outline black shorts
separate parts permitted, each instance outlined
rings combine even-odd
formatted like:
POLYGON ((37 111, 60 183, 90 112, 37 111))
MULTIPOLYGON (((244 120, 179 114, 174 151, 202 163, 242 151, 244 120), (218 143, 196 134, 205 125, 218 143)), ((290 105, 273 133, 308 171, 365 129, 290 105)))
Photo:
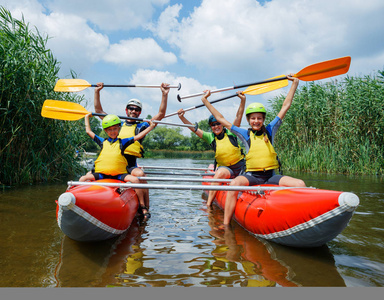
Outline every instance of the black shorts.
POLYGON ((230 166, 221 166, 216 169, 222 168, 226 168, 229 171, 231 175, 230 178, 234 178, 238 176, 244 172, 245 168, 245 160, 243 159, 241 160, 235 164, 230 166))
POLYGON ((102 173, 92 173, 92 174, 95 178, 95 180, 104 179, 116 179, 122 181, 124 181, 124 178, 128 175, 129 175, 128 173, 116 175, 115 176, 111 175, 107 175, 102 173))
POLYGON ((247 172, 241 175, 242 176, 247 177, 245 178, 249 181, 249 185, 251 186, 263 184, 272 184, 279 185, 279 182, 283 175, 276 175, 274 171, 275 170, 270 170, 266 171, 261 171, 247 172))

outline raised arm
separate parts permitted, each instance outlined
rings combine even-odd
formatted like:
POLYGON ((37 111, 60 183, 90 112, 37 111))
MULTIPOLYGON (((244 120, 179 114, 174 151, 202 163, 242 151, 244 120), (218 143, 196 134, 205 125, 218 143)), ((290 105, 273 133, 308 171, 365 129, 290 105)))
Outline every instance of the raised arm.
POLYGON ((145 137, 145 135, 147 135, 152 129, 156 127, 157 124, 153 122, 149 121, 150 125, 150 126, 133 137, 135 142, 136 141, 139 140, 145 137))
POLYGON ((202 101, 207 108, 216 119, 216 120, 228 129, 230 130, 232 126, 232 124, 224 118, 222 114, 214 108, 212 104, 207 99, 211 94, 209 90, 204 91, 206 94, 202 97, 202 101))
POLYGON ((294 95, 299 83, 299 79, 291 76, 293 76, 293 74, 291 74, 287 76, 288 80, 292 81, 292 84, 290 89, 284 101, 281 109, 279 113, 278 112, 278 117, 282 120, 284 118, 292 103, 294 95))
POLYGON ((86 115, 84 121, 85 119, 85 126, 86 132, 93 140, 95 136, 95 133, 91 130, 89 118, 93 115, 90 113, 86 115))
MULTIPOLYGON (((99 83, 101 82, 97 83, 94 92, 94 104, 95 112, 98 113, 107 114, 103 110, 100 99, 100 92, 102 88, 103 90, 103 83, 99 83)), ((100 119, 102 119, 105 117, 101 116, 100 115, 100 119)))
POLYGON ((234 125, 238 127, 240 127, 241 123, 242 117, 244 113, 246 101, 246 96, 241 92, 243 91, 239 91, 238 93, 237 91, 238 96, 241 100, 240 99, 240 104, 234 121, 233 124, 234 125))
MULTIPOLYGON (((178 112, 178 115, 181 121, 185 124, 191 124, 193 125, 190 121, 186 119, 184 115, 185 113, 186 112, 182 109, 181 108, 178 112)), ((188 128, 198 136, 199 136, 201 139, 203 135, 203 131, 201 129, 197 129, 197 131, 194 130, 194 128, 188 127, 188 128)))
POLYGON ((154 120, 161 120, 164 118, 166 111, 167 105, 168 95, 170 88, 169 89, 169 84, 165 83, 162 83, 160 88, 162 92, 162 98, 158 113, 151 119, 154 120))

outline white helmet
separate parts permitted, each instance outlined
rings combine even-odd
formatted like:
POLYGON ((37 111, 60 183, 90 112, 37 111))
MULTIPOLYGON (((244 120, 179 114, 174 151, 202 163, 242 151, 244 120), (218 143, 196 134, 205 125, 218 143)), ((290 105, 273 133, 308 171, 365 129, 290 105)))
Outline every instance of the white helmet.
POLYGON ((128 102, 127 107, 130 105, 134 105, 140 107, 138 108, 142 109, 142 105, 140 101, 141 100, 136 99, 132 98, 134 99, 130 99, 128 102))

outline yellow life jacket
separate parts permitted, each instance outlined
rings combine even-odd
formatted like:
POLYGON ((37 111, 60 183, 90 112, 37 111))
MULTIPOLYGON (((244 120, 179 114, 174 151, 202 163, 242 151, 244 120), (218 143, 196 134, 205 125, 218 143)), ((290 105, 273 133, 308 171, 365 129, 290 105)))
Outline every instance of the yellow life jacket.
POLYGON ((127 168, 128 162, 122 154, 121 147, 121 143, 120 139, 116 140, 117 141, 111 143, 107 140, 108 139, 104 140, 102 149, 98 157, 95 162, 95 172, 113 176, 121 174, 127 173, 127 168))
MULTIPOLYGON (((129 155, 135 156, 136 157, 141 158, 143 155, 144 150, 143 147, 139 141, 135 141, 134 143, 129 146, 125 149, 124 154, 129 155)), ((118 136, 118 137, 123 139, 124 138, 135 137, 136 133, 137 124, 129 125, 128 126, 125 122, 122 127, 118 136)))
POLYGON ((236 141, 236 146, 234 145, 235 141, 232 142, 229 137, 227 133, 225 132, 224 136, 222 139, 218 139, 215 135, 215 141, 214 139, 215 147, 214 145, 215 154, 215 158, 218 166, 230 166, 235 164, 244 158, 244 155, 242 154, 240 146, 237 143, 237 138, 236 141))
POLYGON ((279 163, 277 158, 277 154, 270 140, 266 135, 267 143, 264 139, 264 135, 257 135, 250 131, 250 145, 248 153, 246 155, 246 172, 251 171, 262 171, 271 170, 279 168, 279 163))

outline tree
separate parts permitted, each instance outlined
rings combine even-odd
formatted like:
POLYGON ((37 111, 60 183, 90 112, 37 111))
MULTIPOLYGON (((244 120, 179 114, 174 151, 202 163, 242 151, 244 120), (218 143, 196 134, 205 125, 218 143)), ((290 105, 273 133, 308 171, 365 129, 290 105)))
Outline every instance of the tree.
MULTIPOLYGON (((191 136, 190 140, 191 146, 191 150, 198 151, 205 151, 210 150, 212 149, 210 145, 205 141, 197 136, 196 134, 191 132, 191 136)), ((198 123, 198 127, 202 130, 205 131, 209 131, 211 130, 209 125, 208 120, 203 120, 198 123)))
POLYGON ((171 128, 167 126, 158 126, 148 134, 145 138, 143 142, 144 149, 148 149, 152 150, 163 149, 176 150, 176 148, 185 145, 187 138, 181 132, 181 128, 177 127, 178 128, 171 128))

